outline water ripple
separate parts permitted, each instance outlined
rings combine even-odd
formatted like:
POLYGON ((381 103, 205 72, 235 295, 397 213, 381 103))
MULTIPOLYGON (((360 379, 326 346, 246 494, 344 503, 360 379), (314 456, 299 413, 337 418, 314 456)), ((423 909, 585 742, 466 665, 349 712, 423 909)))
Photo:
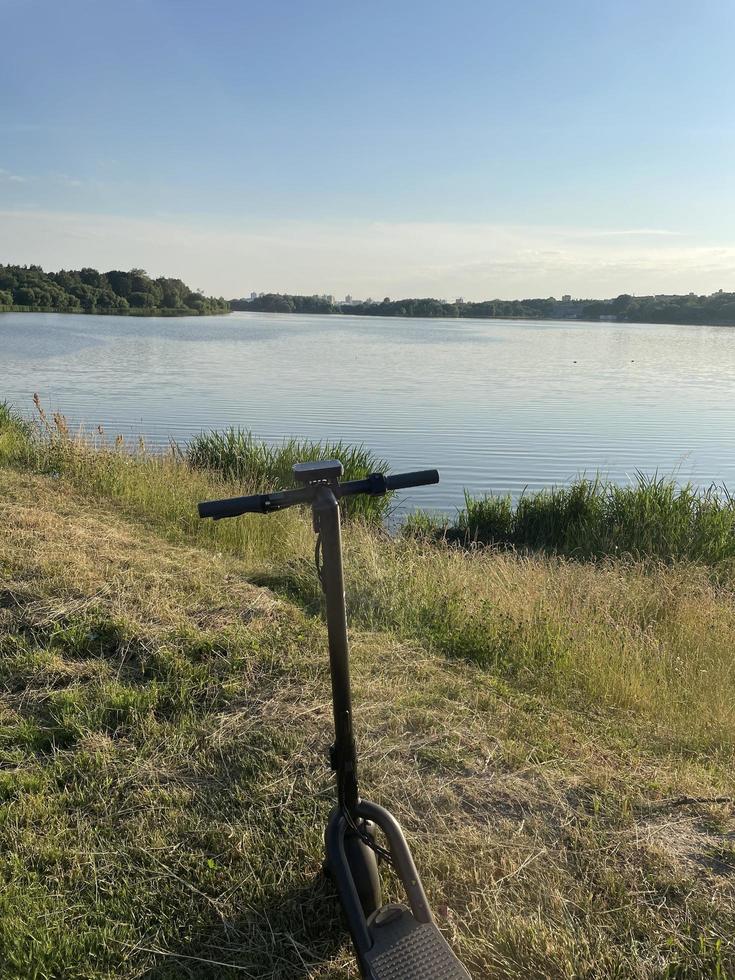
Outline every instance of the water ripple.
POLYGON ((625 483, 638 471, 672 473, 701 485, 735 482, 735 331, 728 328, 645 325, 436 320, 236 314, 226 317, 167 320, 25 314, 0 316, 0 396, 30 412, 32 393, 38 390, 47 409, 63 411, 73 426, 97 427, 134 439, 143 434, 150 446, 184 441, 200 430, 238 424, 271 441, 291 435, 362 442, 387 459, 394 469, 437 466, 443 475, 441 485, 406 495, 404 504, 451 510, 462 503, 463 489, 517 493, 599 471, 625 483))

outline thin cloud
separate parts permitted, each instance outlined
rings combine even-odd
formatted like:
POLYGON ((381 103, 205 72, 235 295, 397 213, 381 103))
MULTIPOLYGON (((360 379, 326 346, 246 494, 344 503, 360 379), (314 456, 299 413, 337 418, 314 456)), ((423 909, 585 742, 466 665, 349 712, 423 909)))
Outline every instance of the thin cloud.
POLYGON ((0 181, 3 181, 13 183, 24 183, 28 182, 29 178, 18 174, 12 173, 4 169, 0 168, 0 181))
POLYGON ((684 233, 668 229, 656 229, 643 228, 639 229, 607 230, 587 232, 588 237, 599 238, 634 237, 684 237, 684 233))
POLYGON ((735 289, 735 245, 682 242, 679 236, 636 236, 597 234, 600 229, 449 223, 302 222, 292 221, 248 223, 240 231, 177 221, 15 209, 0 214, 0 262, 37 262, 51 270, 65 267, 130 268, 141 265, 154 275, 173 275, 203 286, 207 292, 230 297, 246 295, 252 290, 364 296, 453 295, 474 299, 556 295, 613 296, 622 293, 702 293, 735 289))
POLYGON ((53 173, 42 175, 20 175, 9 171, 5 169, 0 168, 0 181, 15 183, 22 183, 40 185, 47 183, 72 187, 81 187, 85 185, 85 181, 74 177, 64 173, 53 173))
POLYGON ((60 184, 72 187, 80 187, 84 186, 84 181, 80 179, 72 177, 69 175, 61 173, 51 175, 51 179, 60 184))

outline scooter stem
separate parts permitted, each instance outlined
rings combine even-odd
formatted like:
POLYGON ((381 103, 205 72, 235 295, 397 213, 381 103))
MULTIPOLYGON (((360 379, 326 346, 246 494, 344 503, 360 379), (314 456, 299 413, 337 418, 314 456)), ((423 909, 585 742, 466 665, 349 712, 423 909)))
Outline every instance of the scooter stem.
POLYGON ((469 974, 451 950, 435 923, 417 870, 399 824, 386 809, 358 798, 356 746, 353 733, 346 608, 342 560, 339 498, 355 494, 381 495, 389 491, 437 483, 440 476, 433 470, 390 476, 375 473, 362 480, 339 482, 344 468, 338 459, 295 464, 293 472, 301 488, 224 500, 203 502, 199 506, 199 516, 220 519, 246 513, 267 513, 295 505, 310 504, 322 556, 320 575, 325 594, 335 733, 335 741, 330 754, 337 781, 338 805, 331 811, 325 835, 326 867, 334 879, 356 951, 361 974, 367 980, 469 980, 469 974), (395 903, 382 904, 373 825, 381 829, 388 841, 389 851, 379 850, 393 862, 411 907, 395 903))
POLYGON ((335 742, 331 749, 331 765, 336 774, 339 805, 353 815, 358 803, 356 746, 353 734, 346 605, 342 558, 341 533, 339 504, 331 488, 326 484, 318 488, 312 506, 315 529, 321 536, 322 564, 322 582, 325 595, 335 734, 335 742))

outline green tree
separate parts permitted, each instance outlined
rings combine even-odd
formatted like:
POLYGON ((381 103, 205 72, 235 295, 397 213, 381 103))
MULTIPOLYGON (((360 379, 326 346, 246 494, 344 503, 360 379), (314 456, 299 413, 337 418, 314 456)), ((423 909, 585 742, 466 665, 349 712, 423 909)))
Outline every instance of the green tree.
POLYGON ((61 270, 56 273, 45 273, 40 266, 0 266, 0 291, 10 296, 10 301, 0 306, 15 305, 27 306, 33 309, 49 309, 67 312, 104 313, 127 312, 131 306, 137 309, 149 309, 154 312, 163 308, 203 314, 229 311, 229 304, 221 298, 208 297, 192 292, 181 280, 163 278, 153 281, 143 269, 133 269, 128 272, 113 270, 103 274, 89 267, 78 270, 61 270))

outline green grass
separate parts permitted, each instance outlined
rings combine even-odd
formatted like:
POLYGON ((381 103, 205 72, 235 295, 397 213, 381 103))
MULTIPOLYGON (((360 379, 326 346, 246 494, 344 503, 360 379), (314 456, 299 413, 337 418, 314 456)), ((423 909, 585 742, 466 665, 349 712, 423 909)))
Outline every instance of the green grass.
MULTIPOLYGON (((524 689, 553 699, 554 703, 608 711, 621 720, 633 718, 652 744, 662 739, 676 751, 712 754, 724 760, 735 758, 735 659, 732 654, 735 625, 732 585, 713 579, 707 567, 685 564, 667 565, 616 561, 587 564, 560 558, 480 551, 469 555, 456 547, 408 539, 387 542, 357 527, 345 539, 347 602, 352 622, 367 630, 386 630, 446 657, 480 666, 524 689)), ((320 598, 309 559, 304 555, 257 580, 281 590, 312 610, 319 610, 320 598)))
MULTIPOLYGON (((357 978, 330 886, 320 878, 321 832, 333 795, 326 755, 332 721, 321 600, 312 564, 313 536, 307 515, 297 511, 212 524, 195 519, 195 501, 238 491, 242 478, 191 467, 179 454, 154 455, 70 439, 61 419, 42 422, 33 435, 5 408, 0 424, 0 976, 11 978, 259 977, 280 980, 357 978)), ((588 562, 554 554, 453 546, 424 535, 390 538, 358 518, 344 528, 347 595, 350 610, 356 719, 364 793, 394 809, 408 834, 441 928, 477 977, 683 978, 735 976, 735 898, 732 863, 735 733, 735 602, 730 566, 677 559, 606 558, 588 562)))
MULTIPOLYGON (((407 641, 417 641, 436 653, 488 668, 518 685, 570 704, 604 705, 617 712, 632 712, 653 731, 664 717, 668 734, 683 751, 706 749, 728 757, 735 753, 735 661, 730 652, 735 624, 730 597, 735 582, 724 545, 717 553, 712 535, 699 563, 664 548, 677 527, 691 535, 694 514, 726 512, 727 503, 660 481, 622 489, 591 482, 521 500, 514 511, 506 498, 486 498, 472 513, 494 514, 493 529, 510 519, 545 542, 536 552, 457 549, 449 532, 437 541, 432 520, 418 517, 404 536, 391 541, 363 519, 352 520, 345 538, 347 596, 351 620, 368 630, 388 630, 407 641), (591 566, 571 541, 586 526, 601 539, 610 513, 621 515, 613 526, 619 540, 636 538, 638 547, 588 547, 586 552, 602 562, 591 566), (721 555, 714 577, 710 566, 721 555)), ((315 615, 321 610, 321 593, 313 568, 313 535, 307 513, 296 510, 219 522, 199 520, 196 502, 262 488, 270 480, 287 482, 295 443, 271 450, 243 435, 235 441, 252 465, 233 463, 234 473, 193 464, 178 451, 159 455, 104 442, 98 446, 70 436, 62 416, 49 421, 41 411, 41 428, 31 429, 11 413, 7 413, 8 456, 31 470, 61 476, 100 501, 113 501, 175 542, 190 542, 243 557, 253 580, 281 593, 315 615)), ((342 452, 347 464, 366 466, 367 454, 342 452)))
POLYGON ((0 404, 0 459, 12 460, 22 458, 26 455, 32 441, 33 431, 31 423, 26 420, 4 400, 0 404))
POLYGON ((735 559, 735 502, 724 488, 701 491, 689 485, 680 486, 671 478, 638 474, 634 486, 622 486, 597 480, 580 480, 572 485, 523 495, 514 505, 509 496, 466 497, 465 504, 453 524, 422 514, 408 523, 410 533, 438 536, 463 543, 545 551, 581 559, 628 556, 635 559, 684 560, 715 565, 735 559))
POLYGON ((63 477, 98 499, 116 501, 132 515, 144 515, 147 522, 176 540, 195 540, 212 547, 259 557, 263 560, 289 554, 308 536, 308 528, 300 515, 292 510, 276 513, 267 525, 255 515, 236 521, 203 521, 198 518, 197 503, 203 500, 243 494, 256 489, 249 484, 225 479, 215 471, 191 466, 176 446, 163 453, 150 453, 142 443, 128 446, 120 436, 111 441, 104 433, 72 435, 64 417, 56 413, 50 420, 39 404, 39 416, 32 425, 11 412, 12 425, 0 426, 0 460, 55 477, 63 477), (5 431, 10 434, 3 443, 5 431))
MULTIPOLYGON (((289 439, 275 445, 271 445, 255 439, 250 431, 230 428, 223 431, 203 432, 191 440, 184 451, 186 460, 192 468, 217 473, 227 480, 245 485, 254 492, 286 489, 294 485, 292 470, 294 463, 327 459, 339 459, 343 464, 345 480, 361 479, 372 473, 386 471, 388 465, 362 446, 354 447, 341 442, 317 442, 305 440, 289 439)), ((380 497, 354 497, 345 502, 345 513, 352 517, 358 516, 380 524, 388 513, 391 494, 380 497)))

